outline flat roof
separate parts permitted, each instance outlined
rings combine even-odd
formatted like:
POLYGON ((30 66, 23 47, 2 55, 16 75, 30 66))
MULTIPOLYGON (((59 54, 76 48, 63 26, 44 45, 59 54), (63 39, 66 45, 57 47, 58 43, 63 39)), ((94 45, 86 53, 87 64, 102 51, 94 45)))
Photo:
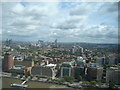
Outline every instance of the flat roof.
POLYGON ((49 64, 45 66, 49 67, 53 67, 57 65, 55 64, 49 64))
POLYGON ((110 69, 119 69, 119 67, 110 67, 110 69))

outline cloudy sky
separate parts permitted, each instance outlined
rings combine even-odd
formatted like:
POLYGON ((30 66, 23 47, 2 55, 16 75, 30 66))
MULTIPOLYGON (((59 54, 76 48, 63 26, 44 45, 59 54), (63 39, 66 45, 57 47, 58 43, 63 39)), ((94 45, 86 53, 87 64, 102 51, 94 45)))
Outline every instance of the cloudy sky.
POLYGON ((57 38, 59 42, 82 42, 101 43, 117 43, 118 39, 118 28, 117 30, 118 24, 118 8, 117 3, 113 2, 107 2, 102 3, 98 2, 51 2, 35 2, 37 3, 31 2, 7 2, 2 4, 2 30, 3 40, 7 38, 10 38, 14 40, 25 41, 37 41, 38 39, 46 41, 53 41, 57 38))

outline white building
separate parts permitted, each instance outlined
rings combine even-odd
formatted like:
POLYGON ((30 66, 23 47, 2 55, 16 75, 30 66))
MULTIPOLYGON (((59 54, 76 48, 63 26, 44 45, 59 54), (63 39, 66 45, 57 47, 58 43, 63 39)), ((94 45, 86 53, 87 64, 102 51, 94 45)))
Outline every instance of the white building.
POLYGON ((73 62, 64 62, 61 67, 61 77, 68 76, 72 76, 73 75, 72 71, 73 73, 73 62))

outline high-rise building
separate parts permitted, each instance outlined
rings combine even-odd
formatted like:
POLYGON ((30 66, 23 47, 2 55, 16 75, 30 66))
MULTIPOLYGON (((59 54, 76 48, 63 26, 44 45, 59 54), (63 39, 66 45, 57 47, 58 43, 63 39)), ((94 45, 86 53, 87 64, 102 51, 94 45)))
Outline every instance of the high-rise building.
POLYGON ((57 48, 58 47, 57 38, 55 41, 55 48, 57 48))
POLYGON ((80 54, 82 55, 83 53, 83 48, 79 46, 79 50, 78 48, 80 54))
POLYGON ((14 66, 14 62, 13 57, 10 53, 6 53, 4 56, 4 59, 2 61, 2 70, 5 72, 9 72, 10 69, 14 66))
POLYGON ((71 50, 72 54, 75 54, 77 50, 77 47, 75 46, 73 46, 71 50))
POLYGON ((109 83, 110 81, 116 84, 120 85, 120 67, 109 67, 111 68, 107 69, 106 74, 106 82, 109 83))
POLYGON ((5 42, 6 46, 10 46, 12 42, 12 39, 7 39, 5 42))

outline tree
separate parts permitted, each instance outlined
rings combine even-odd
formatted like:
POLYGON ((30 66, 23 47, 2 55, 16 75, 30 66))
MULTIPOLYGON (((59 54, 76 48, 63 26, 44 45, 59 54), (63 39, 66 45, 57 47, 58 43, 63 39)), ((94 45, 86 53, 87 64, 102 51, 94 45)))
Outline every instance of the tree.
POLYGON ((101 80, 97 80, 97 84, 101 86, 103 84, 101 80))
POLYGON ((28 78, 28 75, 25 75, 25 78, 28 78))
POLYGON ((78 76, 78 81, 82 81, 82 76, 78 76))
POLYGON ((62 79, 58 81, 62 82, 66 82, 65 81, 64 79, 62 79))
POLYGON ((109 86, 110 88, 114 88, 115 87, 115 83, 111 81, 109 81, 109 86))
POLYGON ((24 77, 22 76, 24 75, 20 75, 20 78, 24 77))
POLYGON ((90 82, 91 86, 94 86, 98 83, 96 81, 92 81, 90 82))
POLYGON ((30 76, 31 80, 33 77, 34 76, 30 76))
POLYGON ((82 81, 82 84, 86 84, 89 85, 91 83, 88 81, 82 81))
POLYGON ((108 64, 104 64, 103 68, 104 66, 104 70, 105 69, 110 67, 108 64))
POLYGON ((74 78, 69 76, 65 76, 64 79, 67 83, 68 82, 73 83, 74 79, 74 78))

